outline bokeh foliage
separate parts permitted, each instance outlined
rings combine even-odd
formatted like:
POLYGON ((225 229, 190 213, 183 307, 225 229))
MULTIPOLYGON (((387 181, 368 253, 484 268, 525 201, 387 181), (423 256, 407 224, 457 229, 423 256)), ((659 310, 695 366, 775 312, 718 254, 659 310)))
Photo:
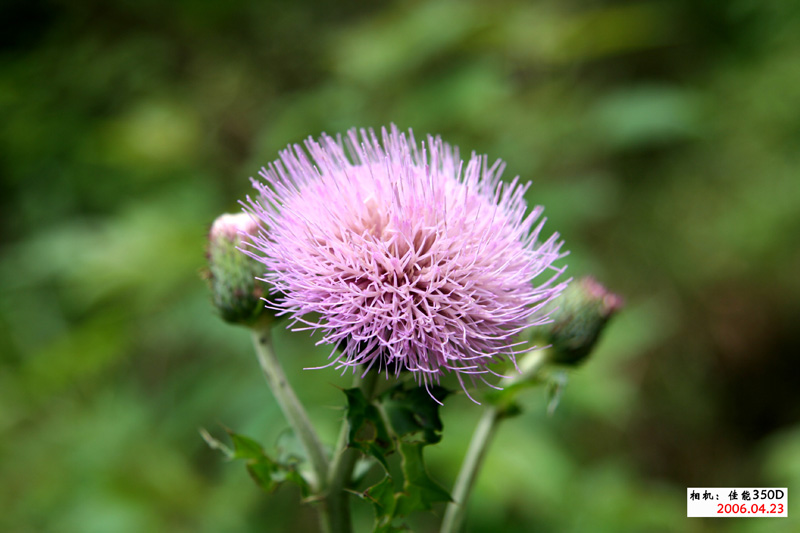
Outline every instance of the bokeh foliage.
MULTIPOLYGON (((544 395, 531 393, 525 414, 502 428, 474 496, 468 531, 796 531, 799 527, 791 497, 788 519, 686 520, 685 487, 691 486, 800 486, 800 403, 796 386, 800 348, 800 4, 781 0, 612 1, 608 0, 343 2, 11 0, 0 5, 0 528, 15 532, 306 531, 316 526, 311 508, 296 505, 300 492, 282 488, 268 498, 253 487, 244 471, 210 451, 196 430, 204 426, 221 438, 223 424, 283 449, 294 446, 253 358, 246 334, 217 320, 199 275, 209 223, 250 191, 247 179, 287 144, 318 133, 395 123, 507 161, 509 174, 533 180, 528 200, 547 206, 548 226, 567 240, 571 275, 593 274, 627 299, 627 310, 612 324, 594 358, 573 376, 554 417, 546 417, 544 395)), ((332 371, 302 371, 328 356, 302 334, 281 333, 276 341, 292 378, 328 441, 333 442, 348 379, 332 371)), ((478 413, 469 400, 457 395, 443 408, 443 442, 426 453, 434 478, 451 484, 478 413)), ((365 529, 372 522, 369 505, 357 502, 356 517, 365 529)), ((417 516, 418 531, 435 531, 438 517, 417 516)))

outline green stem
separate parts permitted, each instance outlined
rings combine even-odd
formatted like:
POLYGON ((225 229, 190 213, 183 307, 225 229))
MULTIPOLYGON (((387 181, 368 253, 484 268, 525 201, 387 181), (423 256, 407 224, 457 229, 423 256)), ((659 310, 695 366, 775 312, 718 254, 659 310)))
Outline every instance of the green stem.
POLYGON ((252 338, 259 362, 270 388, 286 418, 299 440, 311 464, 313 476, 310 484, 314 493, 320 493, 325 490, 328 479, 329 466, 326 452, 304 408, 288 381, 278 359, 275 355, 268 327, 252 329, 252 338))
MULTIPOLYGON (((338 533, 348 533, 352 531, 352 527, 348 489, 352 478, 352 473, 359 455, 358 451, 347 446, 349 425, 345 417, 342 424, 330 471, 326 501, 329 524, 329 530, 338 533)), ((353 387, 360 387, 368 401, 372 399, 377 381, 378 372, 370 372, 362 380, 357 374, 353 387)))
POLYGON ((466 503, 484 459, 491 441, 495 433, 500 419, 499 412, 496 408, 492 407, 485 410, 475 430, 466 455, 451 494, 452 500, 447 506, 441 529, 441 533, 454 533, 460 530, 466 514, 466 503))
MULTIPOLYGON (((440 533, 456 533, 461 530, 466 514, 466 506, 471 492, 500 421, 506 418, 506 409, 508 404, 504 402, 504 406, 490 406, 486 408, 473 434, 470 444, 458 475, 451 495, 452 501, 447 505, 440 533)), ((500 387, 506 388, 526 379, 533 379, 548 360, 544 349, 529 353, 520 363, 520 374, 501 380, 500 387)))

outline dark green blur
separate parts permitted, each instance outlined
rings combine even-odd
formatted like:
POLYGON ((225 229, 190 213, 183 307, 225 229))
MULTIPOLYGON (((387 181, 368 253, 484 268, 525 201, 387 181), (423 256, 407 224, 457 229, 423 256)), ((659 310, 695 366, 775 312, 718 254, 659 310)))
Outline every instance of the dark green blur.
MULTIPOLYGON (((598 349, 572 376, 552 418, 543 389, 528 392, 523 415, 503 425, 474 492, 467 532, 787 532, 800 530, 800 393, 800 4, 789 0, 561 1, 232 2, 223 0, 9 1, 0 6, 0 531, 78 533, 314 531, 314 509, 298 505, 299 490, 285 487, 268 496, 258 490, 240 464, 228 463, 199 436, 201 426, 223 440, 226 426, 280 449, 292 449, 292 439, 259 371, 246 331, 220 321, 201 273, 208 230, 217 214, 239 210, 237 202, 252 191, 248 179, 290 142, 358 126, 413 128, 418 139, 436 132, 468 154, 473 150, 507 161, 506 176, 533 180, 527 199, 546 206, 546 231, 560 231, 566 243, 570 276, 592 275, 627 302, 600 339, 598 349), (686 519, 686 487, 789 487, 789 519, 686 519)), ((350 378, 332 369, 301 370, 325 364, 330 348, 313 346, 318 337, 278 329, 276 343, 290 377, 328 443, 334 443, 350 378)), ((462 395, 454 395, 443 408, 443 441, 425 450, 432 477, 450 486, 480 410, 462 395)), ((443 510, 414 516, 416 531, 435 532, 443 510)), ((372 523, 370 506, 357 501, 353 511, 362 532, 372 523)))

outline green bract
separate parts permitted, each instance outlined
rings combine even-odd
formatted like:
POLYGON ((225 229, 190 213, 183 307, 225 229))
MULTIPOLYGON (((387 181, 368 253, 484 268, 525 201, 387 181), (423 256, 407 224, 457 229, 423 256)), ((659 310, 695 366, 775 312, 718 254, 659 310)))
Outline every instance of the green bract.
POLYGON ((265 307, 263 299, 266 293, 264 283, 255 278, 263 276, 263 268, 260 263, 240 250, 248 239, 247 235, 254 235, 258 229, 257 223, 245 214, 225 214, 217 218, 211 228, 207 255, 209 267, 207 277, 212 293, 213 303, 225 321, 238 324, 252 325, 261 319, 268 319, 273 316, 265 307))

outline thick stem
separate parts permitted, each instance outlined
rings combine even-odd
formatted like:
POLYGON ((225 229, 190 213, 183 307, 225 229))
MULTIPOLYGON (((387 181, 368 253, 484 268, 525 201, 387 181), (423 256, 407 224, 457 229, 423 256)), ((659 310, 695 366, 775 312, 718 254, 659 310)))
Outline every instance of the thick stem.
MULTIPOLYGON (((466 514, 466 507, 472 489, 482 466, 490 444, 499 424, 505 417, 503 408, 496 406, 489 406, 485 410, 477 425, 451 494, 452 500, 447 506, 440 533, 456 533, 461 530, 466 514)), ((529 353, 519 364, 520 374, 501 380, 500 385, 503 389, 521 381, 534 378, 547 361, 544 349, 529 353)))
MULTIPOLYGON (((354 467, 359 455, 358 451, 347 446, 349 425, 345 417, 342 424, 331 467, 326 501, 330 530, 337 533, 348 533, 352 531, 349 495, 346 490, 350 484, 354 467)), ((360 387, 368 401, 372 399, 379 372, 370 372, 362 379, 357 376, 353 386, 360 387)))
POLYGON ((314 479, 310 480, 313 493, 322 493, 326 488, 328 478, 329 466, 326 452, 301 403, 288 381, 274 352, 269 329, 265 328, 254 328, 252 332, 253 341, 259 362, 270 388, 286 418, 297 436, 311 464, 314 479))

